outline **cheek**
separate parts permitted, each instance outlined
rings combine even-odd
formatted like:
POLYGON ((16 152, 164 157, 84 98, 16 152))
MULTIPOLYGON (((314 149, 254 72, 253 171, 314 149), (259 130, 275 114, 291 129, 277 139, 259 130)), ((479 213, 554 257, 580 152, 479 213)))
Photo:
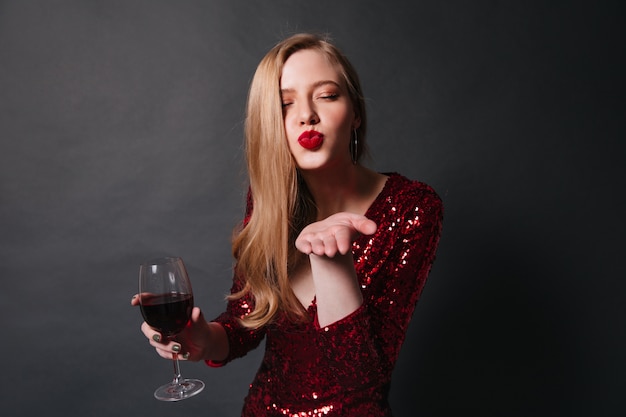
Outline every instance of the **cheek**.
POLYGON ((294 128, 287 117, 284 120, 284 127, 287 138, 290 143, 294 138, 295 132, 296 132, 294 128))
POLYGON ((292 111, 284 111, 283 114, 283 122, 285 129, 285 131, 289 132, 290 130, 293 131, 295 127, 293 127, 298 125, 295 120, 294 112, 292 111))
POLYGON ((292 125, 289 119, 289 116, 285 116, 283 120, 284 120, 284 126, 288 148, 292 153, 293 151, 293 147, 297 140, 298 132, 292 125))
POLYGON ((333 122, 336 127, 343 133, 347 132, 351 132, 354 123, 354 119, 352 114, 349 110, 344 110, 335 113, 333 122))

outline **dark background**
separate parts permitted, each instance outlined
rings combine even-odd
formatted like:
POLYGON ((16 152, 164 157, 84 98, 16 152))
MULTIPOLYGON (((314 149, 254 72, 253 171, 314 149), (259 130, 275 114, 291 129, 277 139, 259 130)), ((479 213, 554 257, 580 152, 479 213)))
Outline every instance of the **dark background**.
POLYGON ((140 313, 128 304, 136 289, 139 261, 159 254, 175 254, 185 258, 195 288, 196 302, 210 319, 221 312, 231 278, 230 233, 242 214, 245 178, 241 151, 243 114, 248 84, 259 59, 278 39, 298 31, 329 32, 359 70, 369 106, 372 167, 381 171, 397 171, 435 186, 445 202, 446 214, 439 255, 415 314, 394 377, 391 398, 396 416, 618 416, 626 413, 626 319, 624 271, 624 136, 624 14, 620 2, 258 1, 98 1, 94 0, 16 1, 0 1, 0 234, 1 414, 5 416, 164 416, 179 415, 236 416, 260 358, 261 350, 220 370, 185 362, 182 374, 202 378, 208 387, 200 396, 178 404, 161 403, 152 398, 154 387, 171 379, 171 364, 157 357, 139 331, 140 313))

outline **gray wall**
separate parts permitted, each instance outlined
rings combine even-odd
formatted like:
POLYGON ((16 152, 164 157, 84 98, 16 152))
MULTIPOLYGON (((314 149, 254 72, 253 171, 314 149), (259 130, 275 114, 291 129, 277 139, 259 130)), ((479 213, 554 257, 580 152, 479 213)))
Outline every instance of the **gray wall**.
POLYGON ((199 364, 183 364, 183 374, 202 378, 209 386, 200 396, 179 404, 163 404, 151 398, 154 387, 170 378, 171 364, 157 357, 139 332, 140 312, 129 305, 141 259, 160 254, 181 254, 189 267, 199 305, 210 318, 221 312, 231 278, 230 231, 242 214, 244 175, 241 150, 242 122, 247 86, 259 58, 283 35, 306 30, 330 32, 360 71, 370 110, 371 167, 383 171, 397 171, 435 186, 447 205, 444 232, 437 260, 413 320, 395 375, 391 398, 397 416, 611 416, 624 411, 626 331, 624 268, 624 31, 619 2, 543 2, 245 1, 7 1, 0 1, 0 304, 2 371, 0 414, 7 416, 157 416, 184 415, 235 416, 260 359, 261 351, 219 370, 199 364))

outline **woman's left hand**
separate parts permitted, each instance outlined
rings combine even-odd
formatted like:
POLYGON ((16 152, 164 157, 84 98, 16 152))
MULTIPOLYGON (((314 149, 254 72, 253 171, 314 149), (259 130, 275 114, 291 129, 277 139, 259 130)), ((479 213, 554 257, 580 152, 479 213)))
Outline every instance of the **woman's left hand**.
POLYGON ((359 234, 370 235, 376 232, 377 226, 375 222, 361 215, 345 212, 341 212, 330 216, 323 220, 312 223, 304 228, 296 240, 295 244, 298 250, 303 253, 308 255, 313 254, 320 256, 334 257, 337 253, 344 255, 351 250, 352 244, 354 240, 359 234))

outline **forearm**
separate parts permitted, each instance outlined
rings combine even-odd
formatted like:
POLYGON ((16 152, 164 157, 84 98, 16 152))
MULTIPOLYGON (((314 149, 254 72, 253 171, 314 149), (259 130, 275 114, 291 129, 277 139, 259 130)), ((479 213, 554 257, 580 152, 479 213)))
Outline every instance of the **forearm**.
POLYGON ((310 254, 311 270, 315 287, 318 321, 320 326, 323 327, 342 319, 357 310, 363 302, 361 291, 359 287, 354 267, 352 253, 348 251, 346 255, 337 254, 332 258, 310 254))

